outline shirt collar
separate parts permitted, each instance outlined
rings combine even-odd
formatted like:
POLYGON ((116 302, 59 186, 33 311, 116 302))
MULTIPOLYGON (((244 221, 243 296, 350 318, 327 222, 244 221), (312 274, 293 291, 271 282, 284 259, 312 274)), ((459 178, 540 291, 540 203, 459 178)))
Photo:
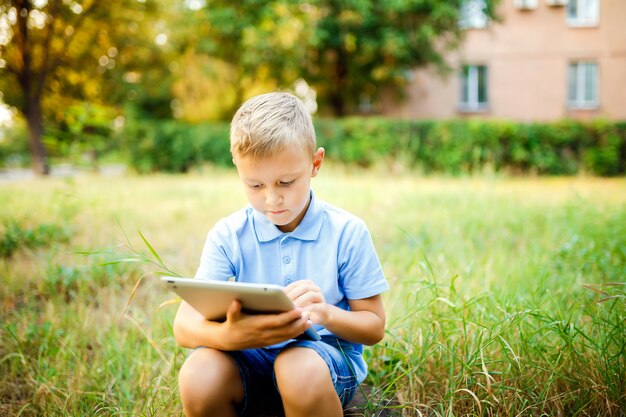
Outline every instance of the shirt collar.
POLYGON ((323 221, 322 208, 311 190, 310 197, 310 202, 306 213, 302 220, 295 230, 289 233, 284 233, 266 217, 261 213, 253 209, 253 225, 258 242, 268 242, 278 238, 284 235, 288 235, 299 240, 309 241, 316 240, 319 235, 323 221))

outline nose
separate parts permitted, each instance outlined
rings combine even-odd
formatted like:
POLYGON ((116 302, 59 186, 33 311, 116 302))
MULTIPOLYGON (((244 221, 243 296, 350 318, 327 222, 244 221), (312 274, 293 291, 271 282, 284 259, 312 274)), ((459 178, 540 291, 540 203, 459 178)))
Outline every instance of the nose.
POLYGON ((278 191, 278 190, 272 187, 268 187, 266 191, 265 200, 267 206, 273 208, 275 208, 279 206, 282 202, 282 196, 278 191))

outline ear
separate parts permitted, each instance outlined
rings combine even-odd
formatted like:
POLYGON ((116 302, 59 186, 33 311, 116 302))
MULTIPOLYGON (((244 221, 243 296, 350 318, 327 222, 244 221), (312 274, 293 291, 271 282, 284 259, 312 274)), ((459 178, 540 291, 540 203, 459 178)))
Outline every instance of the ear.
POLYGON ((313 166, 311 176, 314 177, 317 175, 321 167, 325 154, 325 150, 322 146, 314 153, 313 158, 313 166))

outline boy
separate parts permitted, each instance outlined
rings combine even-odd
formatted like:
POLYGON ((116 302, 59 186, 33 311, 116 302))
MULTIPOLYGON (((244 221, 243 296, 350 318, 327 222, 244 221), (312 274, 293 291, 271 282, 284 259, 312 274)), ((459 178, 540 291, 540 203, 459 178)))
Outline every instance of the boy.
POLYGON ((362 356, 362 344, 373 345, 384 337, 385 315, 380 294, 388 288, 368 231, 363 222, 351 214, 316 199, 310 188, 310 179, 318 174, 324 157, 324 148, 315 149, 315 134, 311 118, 301 101, 288 93, 271 93, 255 97, 243 104, 232 119, 230 136, 232 156, 250 205, 218 222, 208 234, 196 279, 227 280, 232 277, 241 282, 259 282, 282 285, 297 308, 291 312, 268 315, 245 315, 236 300, 230 305, 225 322, 209 322, 185 302, 180 305, 174 324, 175 339, 182 347, 197 348, 187 359, 180 370, 179 387, 185 416, 246 416, 269 415, 339 417, 368 371, 362 356), (293 340, 312 325, 319 332, 322 341, 293 340))

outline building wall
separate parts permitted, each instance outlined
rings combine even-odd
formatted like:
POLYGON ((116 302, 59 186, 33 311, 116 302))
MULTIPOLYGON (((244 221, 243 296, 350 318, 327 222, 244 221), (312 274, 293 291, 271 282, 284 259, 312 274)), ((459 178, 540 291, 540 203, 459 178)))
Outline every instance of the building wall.
POLYGON ((538 8, 531 10, 519 10, 514 5, 514 0, 502 0, 499 11, 503 21, 492 23, 485 29, 469 29, 462 49, 449 58, 456 68, 460 64, 486 65, 488 69, 488 109, 480 112, 464 112, 459 110, 460 84, 457 72, 445 78, 429 70, 416 70, 408 87, 406 100, 398 103, 389 96, 382 99, 383 114, 397 117, 437 119, 441 118, 470 117, 509 119, 524 121, 546 121, 570 117, 579 119, 600 118, 626 121, 626 0, 600 0, 599 25, 591 27, 570 27, 566 21, 566 7, 550 7, 545 0, 538 0, 538 8), (567 101, 568 64, 580 60, 591 60, 598 63, 598 107, 590 110, 574 110, 569 108, 567 101))

